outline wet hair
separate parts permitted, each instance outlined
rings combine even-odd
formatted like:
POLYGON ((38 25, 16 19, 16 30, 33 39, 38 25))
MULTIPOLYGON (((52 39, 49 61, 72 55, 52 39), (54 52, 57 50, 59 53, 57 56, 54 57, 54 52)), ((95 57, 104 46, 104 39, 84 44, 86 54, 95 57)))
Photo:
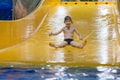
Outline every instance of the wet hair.
POLYGON ((66 20, 70 20, 72 24, 73 22, 70 16, 66 16, 64 19, 64 24, 66 20))

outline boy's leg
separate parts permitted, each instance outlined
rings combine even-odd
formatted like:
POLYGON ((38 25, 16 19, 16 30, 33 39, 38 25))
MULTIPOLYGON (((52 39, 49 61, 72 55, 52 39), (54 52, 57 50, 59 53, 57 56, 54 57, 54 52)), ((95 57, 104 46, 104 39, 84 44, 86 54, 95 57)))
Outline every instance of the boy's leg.
POLYGON ((73 41, 71 42, 71 46, 79 48, 81 48, 81 49, 86 45, 87 41, 85 40, 81 43, 80 43, 73 41))
POLYGON ((67 42, 66 41, 62 41, 64 42, 53 44, 54 43, 50 43, 48 44, 52 47, 59 48, 65 47, 67 44, 67 42))

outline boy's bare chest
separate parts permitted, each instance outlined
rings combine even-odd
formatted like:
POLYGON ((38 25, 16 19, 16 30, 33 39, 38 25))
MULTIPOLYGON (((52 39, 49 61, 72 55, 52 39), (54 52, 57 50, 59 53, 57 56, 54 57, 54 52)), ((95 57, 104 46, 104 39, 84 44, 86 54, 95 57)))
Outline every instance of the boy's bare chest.
POLYGON ((74 32, 74 28, 65 28, 64 31, 66 33, 73 33, 74 32))

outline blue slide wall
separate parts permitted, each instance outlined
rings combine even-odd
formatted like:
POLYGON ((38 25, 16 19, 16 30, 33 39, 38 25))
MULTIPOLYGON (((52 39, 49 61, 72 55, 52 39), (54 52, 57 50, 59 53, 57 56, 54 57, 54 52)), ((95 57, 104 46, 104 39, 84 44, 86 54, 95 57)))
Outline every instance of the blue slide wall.
POLYGON ((12 0, 0 0, 0 20, 12 20, 12 7, 13 9, 12 4, 12 0))

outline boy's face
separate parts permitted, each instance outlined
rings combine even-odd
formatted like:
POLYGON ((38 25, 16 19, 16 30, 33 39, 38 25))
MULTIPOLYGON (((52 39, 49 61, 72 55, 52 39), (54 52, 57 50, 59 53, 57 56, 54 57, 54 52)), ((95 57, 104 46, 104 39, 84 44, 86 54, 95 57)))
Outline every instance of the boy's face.
POLYGON ((71 21, 70 20, 66 20, 65 23, 67 27, 70 27, 71 25, 71 21))

